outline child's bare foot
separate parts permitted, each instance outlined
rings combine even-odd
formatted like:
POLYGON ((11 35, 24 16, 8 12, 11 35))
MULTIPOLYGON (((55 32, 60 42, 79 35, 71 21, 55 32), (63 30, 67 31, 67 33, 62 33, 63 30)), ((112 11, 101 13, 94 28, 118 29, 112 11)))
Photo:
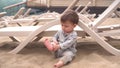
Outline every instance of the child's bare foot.
POLYGON ((45 39, 44 44, 47 48, 49 51, 53 51, 54 49, 53 45, 51 43, 48 39, 45 39))
POLYGON ((62 61, 60 61, 54 65, 54 68, 59 68, 63 66, 64 65, 62 61))

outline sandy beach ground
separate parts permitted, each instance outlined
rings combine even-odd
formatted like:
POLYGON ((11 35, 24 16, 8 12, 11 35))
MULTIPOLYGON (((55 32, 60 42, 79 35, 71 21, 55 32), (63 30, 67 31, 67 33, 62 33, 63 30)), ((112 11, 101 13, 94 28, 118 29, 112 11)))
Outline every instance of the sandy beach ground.
MULTIPOLYGON (((43 39, 38 42, 29 43, 28 46, 27 46, 18 54, 13 54, 7 53, 11 50, 15 48, 15 47, 19 44, 15 42, 11 42, 11 40, 7 37, 0 37, 0 68, 53 68, 54 62, 55 64, 58 60, 59 59, 55 59, 52 53, 50 52, 44 47, 42 42, 41 42, 43 39)), ((109 53, 105 50, 91 38, 89 37, 87 38, 78 38, 77 51, 78 49, 78 51, 74 60, 69 64, 64 66, 63 68, 120 68, 120 58, 119 56, 115 56, 109 53)), ((119 41, 112 41, 109 43, 113 45, 117 48, 120 49, 120 45, 119 41)), ((113 21, 110 20, 106 22, 113 23, 114 22, 118 23, 119 22, 120 24, 120 21, 113 21)), ((107 24, 109 23, 105 23, 107 24)))

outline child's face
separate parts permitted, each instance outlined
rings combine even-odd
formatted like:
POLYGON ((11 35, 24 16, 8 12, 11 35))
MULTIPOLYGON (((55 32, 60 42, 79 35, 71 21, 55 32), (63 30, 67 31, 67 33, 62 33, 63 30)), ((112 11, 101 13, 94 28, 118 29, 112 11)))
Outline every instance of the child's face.
POLYGON ((64 22, 61 22, 62 29, 65 33, 69 33, 73 31, 76 25, 76 24, 71 23, 70 21, 65 21, 67 22, 62 23, 64 22))

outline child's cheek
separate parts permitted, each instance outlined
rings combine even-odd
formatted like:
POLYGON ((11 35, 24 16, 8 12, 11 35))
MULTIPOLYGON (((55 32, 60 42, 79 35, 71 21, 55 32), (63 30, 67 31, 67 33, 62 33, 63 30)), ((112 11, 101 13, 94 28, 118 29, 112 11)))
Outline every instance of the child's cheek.
POLYGON ((66 31, 69 31, 68 27, 67 29, 66 27, 66 31))

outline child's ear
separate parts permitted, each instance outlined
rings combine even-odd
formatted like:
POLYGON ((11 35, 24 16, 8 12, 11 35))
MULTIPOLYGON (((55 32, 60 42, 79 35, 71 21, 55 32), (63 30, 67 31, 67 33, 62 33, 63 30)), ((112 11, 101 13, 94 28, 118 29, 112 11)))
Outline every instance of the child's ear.
POLYGON ((76 25, 78 24, 74 24, 74 27, 78 26, 76 25))

